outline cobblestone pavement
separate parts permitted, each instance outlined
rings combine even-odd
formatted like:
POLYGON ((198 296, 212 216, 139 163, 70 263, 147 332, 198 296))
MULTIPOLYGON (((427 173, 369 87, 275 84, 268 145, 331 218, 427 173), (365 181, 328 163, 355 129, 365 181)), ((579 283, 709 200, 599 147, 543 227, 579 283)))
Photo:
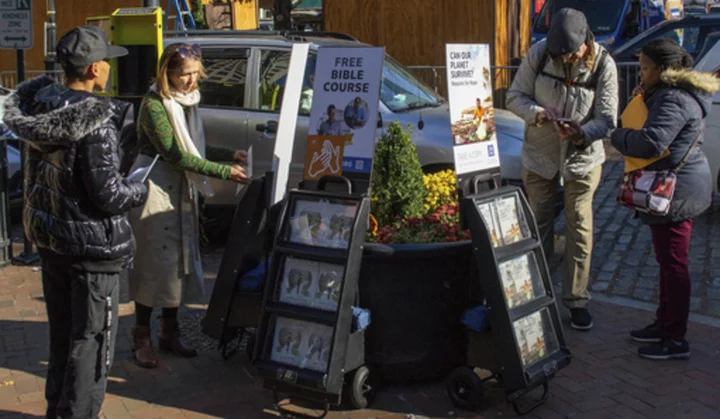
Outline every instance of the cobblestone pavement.
MULTIPOLYGON (((532 419, 545 418, 720 418, 720 329, 693 323, 688 330, 694 356, 690 361, 656 363, 638 358, 626 334, 630 327, 643 325, 653 318, 650 312, 598 302, 594 307, 596 326, 592 332, 582 333, 566 328, 567 343, 574 356, 571 365, 558 373, 551 383, 550 397, 546 404, 524 417, 532 419)), ((229 361, 223 361, 211 341, 199 332, 199 320, 204 309, 203 305, 182 308, 183 329, 202 350, 196 359, 183 359, 161 355, 161 366, 154 370, 141 369, 132 362, 130 350, 130 329, 133 313, 131 304, 122 304, 120 311, 120 326, 116 348, 116 360, 112 369, 102 416, 106 418, 261 418, 278 416, 270 392, 263 389, 242 351, 229 361)), ((0 418, 38 418, 44 415, 45 403, 42 392, 47 365, 47 326, 39 273, 36 268, 11 266, 0 269, 0 418)), ((490 382, 487 387, 484 408, 478 412, 464 412, 453 408, 445 392, 444 382, 439 382, 382 388, 371 409, 356 411, 334 410, 328 418, 504 418, 517 416, 504 399, 504 393, 490 382)), ((208 290, 213 286, 214 271, 222 252, 216 251, 205 256, 208 290)))
MULTIPOLYGON (((617 205, 615 201, 619 184, 622 180, 623 170, 623 161, 618 157, 613 155, 606 163, 603 170, 602 180, 594 199, 595 219, 595 244, 591 268, 590 290, 595 294, 599 293, 653 303, 657 303, 658 293, 658 275, 659 269, 652 246, 650 229, 632 216, 633 212, 617 205)), ((720 195, 715 194, 712 208, 695 220, 692 234, 690 254, 690 270, 692 281, 691 312, 720 318, 720 195)), ((564 216, 559 216, 555 234, 562 235, 564 230, 564 216)), ((559 270, 555 270, 555 281, 560 281, 559 270)))

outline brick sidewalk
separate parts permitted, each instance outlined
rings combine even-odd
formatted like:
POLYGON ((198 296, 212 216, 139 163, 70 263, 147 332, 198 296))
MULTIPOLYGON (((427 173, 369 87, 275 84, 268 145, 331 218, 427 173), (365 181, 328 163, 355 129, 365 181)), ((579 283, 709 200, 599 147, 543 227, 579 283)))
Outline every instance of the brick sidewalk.
MULTIPOLYGON (((590 418, 640 417, 657 418, 719 418, 720 408, 720 329, 691 323, 689 335, 693 353, 692 360, 656 363, 638 358, 626 334, 629 328, 643 325, 652 319, 652 313, 605 303, 594 303, 595 329, 587 334, 566 329, 568 344, 574 355, 573 362, 551 382, 551 394, 547 403, 525 418, 558 418, 567 417, 590 418)), ((120 310, 121 321, 115 361, 103 410, 105 418, 260 418, 277 416, 270 393, 262 388, 242 352, 227 362, 213 348, 205 348, 195 360, 163 357, 161 367, 155 370, 140 369, 131 361, 129 332, 132 321, 132 306, 126 303, 120 310)), ((0 418, 41 417, 44 413, 43 388, 47 357, 46 343, 47 327, 39 273, 34 268, 9 266, 0 270, 0 418)), ((515 417, 512 408, 505 403, 502 391, 487 387, 485 408, 479 413, 462 412, 452 407, 445 393, 444 382, 382 389, 370 411, 334 411, 327 417, 334 418, 484 418, 515 417)), ((196 324, 203 307, 183 310, 185 324, 196 324)))
MULTIPOLYGON (((657 303, 659 266, 656 261, 649 228, 633 217, 633 212, 616 204, 617 193, 623 174, 623 161, 609 148, 609 158, 603 169, 602 180, 594 198, 595 241, 591 267, 590 290, 595 294, 599 293, 653 303, 657 303)), ((694 220, 690 251, 690 271, 692 283, 691 312, 720 318, 720 194, 715 194, 711 208, 694 220)), ((557 219, 556 234, 562 235, 564 230, 564 215, 557 219)))

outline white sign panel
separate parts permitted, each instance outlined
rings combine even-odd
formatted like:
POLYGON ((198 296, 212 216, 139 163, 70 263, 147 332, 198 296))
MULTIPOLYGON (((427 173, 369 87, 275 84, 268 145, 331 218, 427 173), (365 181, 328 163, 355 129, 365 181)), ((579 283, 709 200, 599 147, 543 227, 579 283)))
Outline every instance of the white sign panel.
POLYGON ((304 77, 309 49, 309 44, 293 44, 285 89, 283 96, 281 112, 279 117, 278 128, 274 148, 272 169, 275 177, 272 192, 271 203, 276 204, 284 198, 288 181, 296 128, 304 77))
POLYGON ((490 49, 488 44, 447 44, 446 48, 448 88, 451 126, 456 173, 460 175, 495 168, 500 165, 494 119, 494 109, 492 99, 492 83, 490 75, 490 49))
POLYGON ((305 172, 305 180, 315 180, 325 175, 339 175, 350 172, 371 174, 377 121, 379 94, 384 58, 384 47, 355 47, 347 48, 325 47, 319 49, 315 74, 314 91, 310 122, 305 172))
POLYGON ((32 0, 0 0, 0 48, 5 49, 30 49, 33 47, 32 0))

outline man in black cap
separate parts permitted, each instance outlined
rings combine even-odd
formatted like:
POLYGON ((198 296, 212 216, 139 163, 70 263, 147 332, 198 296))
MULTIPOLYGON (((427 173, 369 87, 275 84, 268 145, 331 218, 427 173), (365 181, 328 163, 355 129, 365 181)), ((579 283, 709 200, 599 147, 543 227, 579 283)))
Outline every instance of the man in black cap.
POLYGON ((97 418, 105 395, 107 378, 112 362, 117 325, 119 277, 132 261, 135 245, 127 214, 130 209, 142 205, 147 198, 147 186, 124 178, 119 173, 118 138, 127 107, 115 102, 94 96, 91 92, 103 90, 108 80, 110 69, 109 59, 126 55, 128 50, 109 44, 103 32, 98 27, 85 26, 72 29, 57 43, 56 54, 66 76, 66 85, 59 85, 46 76, 23 83, 7 101, 4 121, 11 130, 30 145, 25 172, 25 203, 23 217, 25 232, 38 248, 42 261, 42 279, 50 332, 50 358, 46 384, 47 418, 97 418))
POLYGON ((598 186, 605 157, 603 141, 615 127, 617 116, 617 71, 615 63, 607 51, 596 42, 583 13, 572 8, 563 8, 553 15, 547 39, 533 45, 522 62, 507 95, 507 108, 525 120, 527 124, 526 136, 523 146, 523 183, 538 224, 546 257, 551 258, 554 253, 554 220, 559 184, 564 184, 564 198, 566 222, 565 232, 566 240, 564 260, 563 302, 571 311, 571 327, 580 330, 589 330, 594 324, 587 308, 591 296, 587 290, 593 243, 593 195, 598 186))

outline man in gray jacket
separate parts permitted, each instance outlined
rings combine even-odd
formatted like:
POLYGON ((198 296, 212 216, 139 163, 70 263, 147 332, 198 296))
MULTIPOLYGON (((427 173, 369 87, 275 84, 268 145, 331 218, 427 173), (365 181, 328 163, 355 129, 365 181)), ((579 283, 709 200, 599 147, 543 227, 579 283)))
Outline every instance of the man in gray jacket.
POLYGON ((587 307, 591 295, 587 291, 593 243, 593 216, 592 199, 600 180, 605 154, 602 141, 616 125, 618 100, 617 68, 609 53, 595 41, 582 12, 565 7, 554 15, 546 39, 534 45, 523 60, 507 96, 507 108, 525 120, 527 127, 523 148, 523 183, 538 225, 546 257, 550 258, 553 254, 554 213, 559 184, 563 182, 566 219, 566 241, 563 289, 563 302, 571 311, 572 327, 579 330, 588 330, 594 326, 587 307))

